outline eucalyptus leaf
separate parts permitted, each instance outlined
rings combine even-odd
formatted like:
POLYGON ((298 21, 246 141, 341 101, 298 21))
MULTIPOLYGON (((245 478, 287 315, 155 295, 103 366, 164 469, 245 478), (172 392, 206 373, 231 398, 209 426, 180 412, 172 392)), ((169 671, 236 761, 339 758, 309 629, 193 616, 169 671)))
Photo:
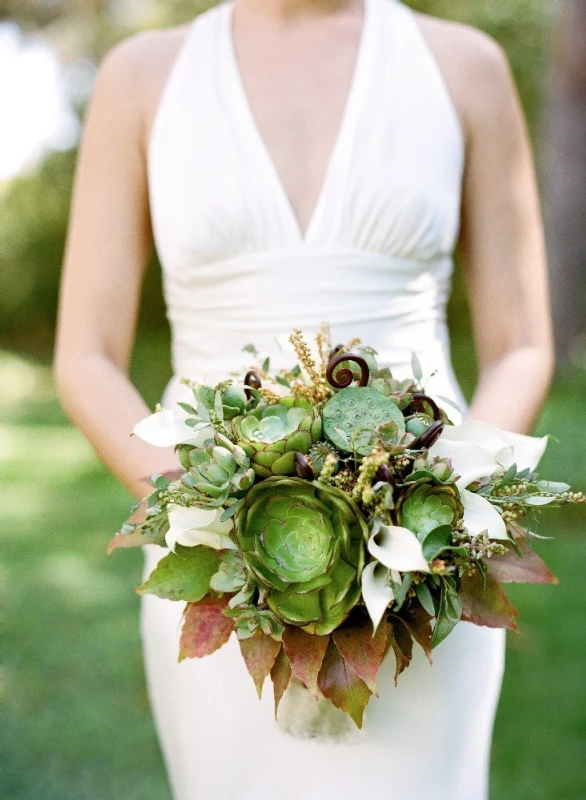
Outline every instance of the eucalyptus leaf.
POLYGON ((513 463, 507 470, 501 480, 501 484, 505 485, 512 482, 517 476, 517 464, 513 463))
POLYGON ((555 502, 556 498, 554 497, 531 496, 526 498, 525 499, 525 503, 529 505, 536 506, 545 506, 555 502))
POLYGON ((548 492, 557 493, 561 494, 570 490, 571 487, 567 484, 562 482, 555 482, 544 480, 540 480, 536 482, 536 486, 538 490, 548 492))
POLYGON ((422 368, 418 357, 416 353, 412 352, 411 364, 412 370, 413 375, 416 381, 420 383, 422 381, 423 375, 422 368))
POLYGON ((263 362, 262 367, 262 371, 266 373, 269 372, 270 366, 270 357, 267 357, 263 362))

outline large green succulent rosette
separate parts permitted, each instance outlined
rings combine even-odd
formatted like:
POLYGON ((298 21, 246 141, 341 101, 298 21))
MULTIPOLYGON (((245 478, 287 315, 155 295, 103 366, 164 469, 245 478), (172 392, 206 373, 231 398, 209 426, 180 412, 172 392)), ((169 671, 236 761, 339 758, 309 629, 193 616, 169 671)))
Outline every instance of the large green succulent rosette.
POLYGON ((286 476, 295 474, 295 452, 308 453, 311 446, 322 437, 322 424, 321 415, 317 407, 304 398, 283 397, 280 402, 255 410, 246 416, 238 416, 232 422, 232 429, 238 444, 251 459, 254 471, 261 479, 276 475, 286 476))
POLYGON ((364 564, 368 525, 359 510, 345 492, 317 481, 310 482, 296 478, 273 478, 257 483, 247 494, 236 520, 237 537, 247 565, 259 586, 266 591, 268 607, 283 621, 319 635, 329 634, 341 624, 358 601, 361 594, 360 578, 364 564))

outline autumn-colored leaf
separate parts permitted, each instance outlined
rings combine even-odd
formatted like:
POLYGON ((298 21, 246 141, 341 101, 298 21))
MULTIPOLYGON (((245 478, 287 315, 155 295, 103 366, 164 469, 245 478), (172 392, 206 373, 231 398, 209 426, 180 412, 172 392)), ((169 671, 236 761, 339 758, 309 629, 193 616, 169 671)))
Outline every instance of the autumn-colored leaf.
POLYGON ((521 615, 511 604, 499 583, 490 574, 487 578, 486 588, 483 587, 482 579, 477 574, 471 577, 463 577, 460 592, 463 610, 462 619, 478 625, 494 628, 506 628, 510 630, 517 630, 515 619, 521 615))
POLYGON ((241 652, 249 672, 255 684, 260 699, 264 682, 269 674, 281 649, 282 643, 265 634, 259 629, 252 637, 245 639, 239 641, 241 652))
POLYGON ((228 597, 216 598, 207 596, 197 603, 188 603, 184 612, 184 620, 180 640, 180 646, 179 661, 189 658, 200 658, 211 654, 224 645, 228 640, 234 628, 234 622, 222 613, 227 606, 228 597))
POLYGON ((197 602, 210 592, 210 578, 217 572, 220 563, 217 551, 206 546, 186 547, 177 545, 176 552, 171 552, 159 561, 145 583, 134 589, 138 594, 152 594, 162 598, 177 601, 197 602))
POLYGON ((388 627, 388 648, 392 647, 396 658, 396 667, 394 680, 397 686, 399 676, 410 664, 412 659, 413 641, 412 636, 404 622, 400 617, 393 615, 389 618, 388 627))
POLYGON ((366 684, 349 666, 334 643, 330 640, 318 677, 318 684, 322 694, 332 702, 335 706, 349 715, 353 720, 358 728, 362 728, 364 711, 372 693, 366 684))
POLYGON ((319 636, 307 633, 300 628, 292 626, 286 626, 283 636, 283 646, 286 654, 290 660, 292 672, 317 698, 318 694, 318 675, 330 640, 330 636, 319 636))
POLYGON ((270 672, 270 675, 273 682, 275 705, 275 720, 277 717, 278 707, 290 680, 292 672, 290 662, 283 648, 281 648, 270 672))
POLYGON ((372 693, 377 694, 376 685, 376 676, 384 656, 387 639, 387 626, 383 624, 379 626, 373 638, 373 626, 371 620, 365 617, 335 630, 332 635, 337 648, 347 663, 357 675, 365 682, 372 693))
POLYGON ((432 633, 431 622, 432 618, 419 603, 410 605, 407 610, 401 612, 401 619, 404 624, 413 638, 423 649, 430 663, 432 663, 432 649, 431 645, 432 633))
POLYGON ((503 583, 559 584, 559 580, 547 567, 543 561, 532 549, 523 538, 515 537, 517 546, 521 554, 519 557, 512 545, 507 545, 508 549, 507 554, 500 556, 492 556, 488 562, 488 574, 497 581, 503 583))

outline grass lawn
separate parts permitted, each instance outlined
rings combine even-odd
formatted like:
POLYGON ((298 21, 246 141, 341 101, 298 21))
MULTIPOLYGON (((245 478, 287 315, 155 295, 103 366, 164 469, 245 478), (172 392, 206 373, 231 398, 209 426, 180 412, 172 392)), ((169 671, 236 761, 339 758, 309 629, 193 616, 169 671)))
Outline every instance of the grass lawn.
MULTIPOLYGON (((47 372, 8 357, 0 361, 0 381, 9 394, 0 407, 1 533, 5 540, 4 587, 6 658, 3 684, 6 698, 5 721, 1 731, 4 758, 0 795, 9 800, 171 800, 146 700, 138 631, 138 598, 130 589, 139 582, 143 554, 130 551, 106 556, 106 544, 128 510, 129 497, 98 463, 82 437, 68 425, 54 399, 47 372)), ((538 548, 563 581, 559 587, 516 587, 509 593, 523 612, 519 635, 509 635, 508 665, 493 747, 492 800, 584 800, 586 796, 586 704, 584 612, 586 549, 586 512, 577 508, 542 514, 541 532, 557 540, 538 542, 538 548)), ((585 372, 575 371, 556 383, 538 429, 552 433, 560 442, 552 444, 541 469, 544 476, 586 488, 585 372)), ((159 387, 143 387, 153 399, 159 387)))

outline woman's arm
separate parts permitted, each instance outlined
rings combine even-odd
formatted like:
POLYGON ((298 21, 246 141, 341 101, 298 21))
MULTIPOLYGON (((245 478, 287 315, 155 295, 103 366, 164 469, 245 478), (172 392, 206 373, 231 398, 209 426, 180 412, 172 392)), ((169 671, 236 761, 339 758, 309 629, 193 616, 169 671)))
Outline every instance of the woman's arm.
POLYGON ((145 159, 146 92, 140 89, 149 79, 149 56, 154 56, 155 34, 143 34, 127 40, 109 53, 102 64, 88 110, 78 158, 61 289, 55 364, 55 372, 60 399, 70 418, 84 433, 107 466, 134 495, 141 497, 149 492, 144 476, 177 468, 179 463, 172 449, 162 450, 129 435, 135 424, 150 412, 127 376, 134 339, 142 281, 153 247, 148 201, 145 159))
POLYGON ((471 310, 474 336, 480 371, 478 384, 466 419, 484 419, 512 431, 527 433, 531 431, 544 401, 553 370, 553 351, 543 227, 530 142, 517 93, 506 58, 501 49, 491 38, 473 28, 424 17, 421 25, 442 67, 460 117, 466 140, 466 166, 463 185, 462 220, 459 250, 464 267, 471 310))

